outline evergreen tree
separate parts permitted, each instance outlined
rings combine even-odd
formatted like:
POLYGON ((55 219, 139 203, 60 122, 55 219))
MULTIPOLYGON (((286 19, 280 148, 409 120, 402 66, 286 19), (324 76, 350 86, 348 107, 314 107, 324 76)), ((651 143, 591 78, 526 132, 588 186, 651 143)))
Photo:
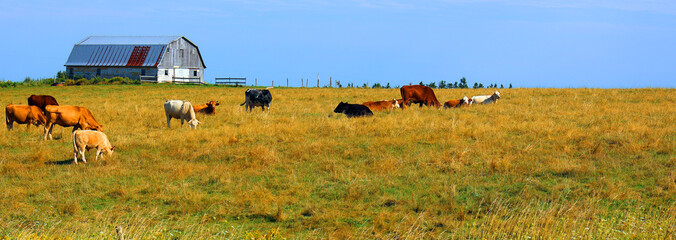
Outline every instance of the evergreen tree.
POLYGON ((425 85, 422 81, 417 85, 420 85, 425 86, 425 85))
POLYGON ((480 82, 478 88, 484 88, 483 84, 481 83, 480 82))
POLYGON ((433 88, 437 88, 436 83, 434 82, 430 82, 432 83, 428 84, 428 87, 433 88))
POLYGON ((502 85, 501 83, 500 88, 504 88, 503 83, 502 85))
POLYGON ((457 80, 455 83, 454 81, 453 88, 458 88, 459 86, 457 80))
POLYGON ((509 88, 511 89, 512 88, 512 84, 510 82, 509 88))
POLYGON ((468 88, 467 82, 465 78, 466 77, 464 77, 460 79, 460 88, 468 88))

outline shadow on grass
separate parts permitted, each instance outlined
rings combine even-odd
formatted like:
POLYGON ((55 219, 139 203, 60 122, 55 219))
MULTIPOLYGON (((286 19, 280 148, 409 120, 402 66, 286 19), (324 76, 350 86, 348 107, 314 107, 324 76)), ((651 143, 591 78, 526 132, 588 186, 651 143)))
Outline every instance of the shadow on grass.
POLYGON ((65 159, 67 160, 55 161, 49 161, 44 164, 48 165, 72 165, 73 163, 73 159, 65 159))

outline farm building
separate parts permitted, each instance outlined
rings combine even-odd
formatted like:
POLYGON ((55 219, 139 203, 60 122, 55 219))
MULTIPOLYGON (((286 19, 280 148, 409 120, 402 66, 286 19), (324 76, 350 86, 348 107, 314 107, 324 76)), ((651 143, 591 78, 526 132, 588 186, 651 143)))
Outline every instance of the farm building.
POLYGON ((84 77, 90 79, 96 77, 110 78, 115 77, 125 77, 153 82, 195 82, 204 83, 204 71, 206 67, 197 46, 186 38, 182 36, 90 36, 75 44, 65 65, 69 78, 84 77))

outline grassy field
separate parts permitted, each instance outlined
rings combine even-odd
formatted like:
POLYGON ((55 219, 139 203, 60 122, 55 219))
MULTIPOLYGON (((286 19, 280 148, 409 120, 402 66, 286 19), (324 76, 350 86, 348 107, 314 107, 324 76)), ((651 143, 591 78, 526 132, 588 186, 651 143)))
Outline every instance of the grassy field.
MULTIPOLYGON (((244 112, 244 89, 207 86, 137 85, 125 86, 22 87, 0 89, 1 104, 24 104, 31 94, 52 94, 62 105, 78 105, 90 109, 116 148, 114 156, 94 161, 93 150, 89 150, 87 164, 72 165, 71 128, 54 127, 54 141, 41 141, 43 128, 16 126, 13 131, 0 130, 0 238, 60 239, 65 238, 117 239, 116 227, 121 227, 126 237, 135 239, 254 238, 336 238, 435 238, 556 238, 615 238, 676 239, 676 89, 501 89, 502 98, 497 104, 445 110, 418 108, 375 113, 374 117, 350 119, 332 112, 340 101, 357 102, 399 98, 399 89, 274 88, 271 112, 244 112), (202 124, 194 131, 172 119, 172 129, 167 128, 162 105, 166 99, 183 99, 199 105, 211 100, 221 101, 215 116, 197 115, 202 124)), ((444 89, 435 91, 440 101, 493 92, 489 89, 444 89)))

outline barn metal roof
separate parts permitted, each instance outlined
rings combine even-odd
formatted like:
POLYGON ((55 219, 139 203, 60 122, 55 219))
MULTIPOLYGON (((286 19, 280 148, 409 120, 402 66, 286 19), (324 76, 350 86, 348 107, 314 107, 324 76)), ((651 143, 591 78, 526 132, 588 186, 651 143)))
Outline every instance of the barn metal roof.
POLYGON ((158 65, 168 44, 182 37, 183 36, 163 36, 141 37, 115 36, 90 36, 79 42, 74 46, 68 59, 64 66, 108 66, 112 67, 121 66, 135 66, 150 67, 158 65))
POLYGON ((176 40, 182 36, 90 36, 76 44, 77 45, 166 45, 176 40))

